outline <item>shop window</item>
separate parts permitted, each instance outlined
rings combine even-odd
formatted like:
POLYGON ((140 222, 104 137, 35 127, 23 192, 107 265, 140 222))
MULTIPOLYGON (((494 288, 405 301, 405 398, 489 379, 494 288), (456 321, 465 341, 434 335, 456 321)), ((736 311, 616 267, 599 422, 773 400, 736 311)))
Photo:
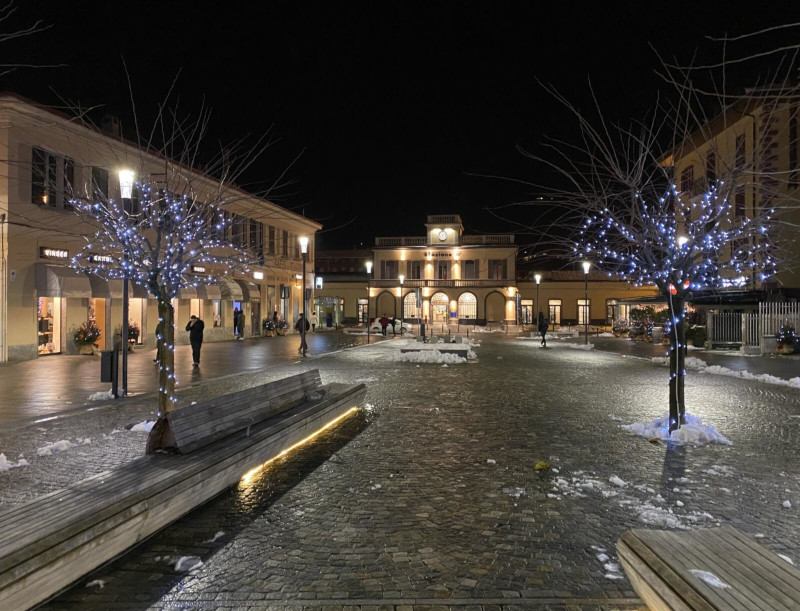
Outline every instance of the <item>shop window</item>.
POLYGON ((475 319, 477 316, 477 300, 475 295, 471 293, 462 293, 458 299, 458 319, 475 319))
POLYGON ((201 319, 203 318, 202 314, 203 304, 203 300, 199 299, 190 299, 190 316, 193 315, 201 319))
POLYGON ((419 310, 419 306, 416 292, 410 292, 404 297, 403 304, 403 319, 412 319, 420 317, 419 310))
POLYGON ((106 345, 107 334, 106 317, 106 301, 102 298, 89 298, 88 303, 87 320, 95 323, 101 333, 99 343, 100 347, 106 345))
POLYGON ((43 355, 61 353, 61 298, 40 297, 38 300, 38 354, 43 355))
POLYGON ((534 321, 534 316, 533 309, 534 305, 532 299, 522 299, 521 302, 521 309, 520 313, 521 317, 521 324, 532 324, 534 321))
POLYGON ((140 298, 131 298, 129 301, 129 325, 135 325, 139 329, 139 333, 136 339, 136 343, 140 345, 144 343, 146 331, 146 308, 147 300, 140 298))
POLYGON ((562 299, 550 299, 548 303, 549 321, 551 326, 557 325, 561 325, 561 317, 562 299))
POLYGON ((211 300, 210 304, 211 306, 211 315, 213 319, 213 327, 222 327, 222 319, 221 300, 211 300))
POLYGON ((357 304, 357 314, 358 322, 362 323, 366 322, 368 313, 368 298, 359 298, 357 304))

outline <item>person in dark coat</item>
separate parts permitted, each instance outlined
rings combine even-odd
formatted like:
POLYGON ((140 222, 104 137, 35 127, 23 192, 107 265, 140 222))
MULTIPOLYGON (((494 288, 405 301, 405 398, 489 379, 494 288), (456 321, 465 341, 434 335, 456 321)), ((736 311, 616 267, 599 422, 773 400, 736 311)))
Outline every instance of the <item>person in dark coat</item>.
POLYGON ((387 328, 389 324, 389 320, 384 313, 381 318, 379 320, 382 330, 382 335, 386 336, 387 334, 387 328))
POLYGON ((543 347, 546 347, 546 336, 549 325, 549 322, 547 318, 545 318, 541 311, 538 315, 537 330, 541 334, 542 340, 540 345, 543 347))
POLYGON ((396 335, 396 326, 397 320, 395 316, 392 316, 389 321, 389 323, 392 327, 393 331, 393 336, 396 335))
POLYGON ((295 325, 295 330, 301 334, 301 344, 298 350, 299 353, 302 353, 307 350, 307 345, 305 340, 305 336, 302 330, 304 326, 306 333, 310 330, 310 325, 308 321, 302 312, 295 325))
POLYGON ((239 340, 244 340, 244 329, 245 319, 244 314, 242 310, 239 310, 237 318, 237 328, 238 332, 237 335, 239 340))
POLYGON ((160 364, 163 360, 164 342, 164 322, 160 320, 156 327, 156 344, 157 348, 156 353, 156 358, 153 359, 155 362, 160 364), (161 340, 157 339, 161 336, 161 340))
POLYGON ((239 327, 238 329, 239 321, 239 309, 234 307, 233 316, 233 323, 234 337, 238 339, 239 333, 239 327))
POLYGON ((190 343, 192 347, 193 363, 193 367, 198 367, 200 362, 200 353, 203 340, 204 322, 194 315, 192 315, 189 322, 186 327, 186 331, 189 332, 190 343))

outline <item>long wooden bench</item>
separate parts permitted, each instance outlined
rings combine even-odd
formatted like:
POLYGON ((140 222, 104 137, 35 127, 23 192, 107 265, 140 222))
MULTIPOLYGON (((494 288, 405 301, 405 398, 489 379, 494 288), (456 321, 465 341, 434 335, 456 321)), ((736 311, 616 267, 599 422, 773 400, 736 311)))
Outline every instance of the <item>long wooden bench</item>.
POLYGON ((617 543, 618 557, 636 592, 652 611, 720 611, 724 610, 747 611, 800 610, 800 571, 789 563, 741 532, 731 527, 685 531, 633 530, 625 532, 617 543), (701 572, 710 573, 713 577, 704 576, 701 572))
POLYGON ((0 513, 0 610, 28 609, 52 595, 241 480, 245 474, 360 406, 366 391, 365 385, 321 384, 317 370, 183 408, 168 415, 181 456, 157 452, 0 513))

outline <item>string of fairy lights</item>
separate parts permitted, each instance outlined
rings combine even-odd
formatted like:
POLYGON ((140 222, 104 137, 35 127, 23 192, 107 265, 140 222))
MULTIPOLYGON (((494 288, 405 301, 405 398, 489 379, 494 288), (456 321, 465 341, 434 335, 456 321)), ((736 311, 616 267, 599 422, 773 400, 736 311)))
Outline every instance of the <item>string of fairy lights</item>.
MULTIPOLYGON (((694 197, 680 192, 672 184, 660 197, 647 199, 641 192, 633 193, 633 201, 613 200, 617 205, 603 205, 581 223, 578 240, 572 245, 575 259, 591 262, 610 277, 620 278, 636 286, 655 285, 668 299, 671 318, 664 332, 671 333, 670 352, 684 348, 677 328, 685 318, 684 300, 695 291, 745 286, 754 278, 764 281, 776 272, 775 250, 769 235, 775 208, 756 209, 751 217, 737 213, 729 198, 731 191, 722 181, 716 181, 703 193, 694 197)), ((685 368, 670 373, 670 383, 686 376, 685 368)))
MULTIPOLYGON (((170 317, 174 319, 172 300, 178 297, 181 289, 212 283, 237 271, 249 272, 247 253, 225 237, 232 220, 221 212, 222 201, 214 204, 204 202, 189 194, 176 195, 146 183, 137 182, 138 198, 134 210, 126 210, 123 202, 112 199, 92 200, 75 199, 70 202, 78 213, 92 220, 96 228, 93 234, 86 237, 87 243, 71 260, 71 267, 108 279, 129 280, 145 289, 170 310, 170 317), (211 265, 215 271, 215 276, 191 274, 194 266, 211 265)), ((167 385, 159 385, 159 391, 173 405, 178 402, 174 392, 177 381, 174 369, 161 359, 158 366, 165 374, 167 385)), ((168 334, 161 332, 156 335, 163 348, 174 355, 174 340, 166 344, 168 334)), ((168 321, 159 315, 160 330, 168 321)))

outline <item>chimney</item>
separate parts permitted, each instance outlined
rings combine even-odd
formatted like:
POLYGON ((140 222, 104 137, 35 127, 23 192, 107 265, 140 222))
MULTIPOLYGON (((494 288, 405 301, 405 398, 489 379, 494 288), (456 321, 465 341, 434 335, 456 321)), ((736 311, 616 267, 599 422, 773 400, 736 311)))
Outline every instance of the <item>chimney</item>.
POLYGON ((104 114, 101 120, 101 131, 110 136, 117 137, 121 137, 120 121, 118 116, 110 114, 104 114))

